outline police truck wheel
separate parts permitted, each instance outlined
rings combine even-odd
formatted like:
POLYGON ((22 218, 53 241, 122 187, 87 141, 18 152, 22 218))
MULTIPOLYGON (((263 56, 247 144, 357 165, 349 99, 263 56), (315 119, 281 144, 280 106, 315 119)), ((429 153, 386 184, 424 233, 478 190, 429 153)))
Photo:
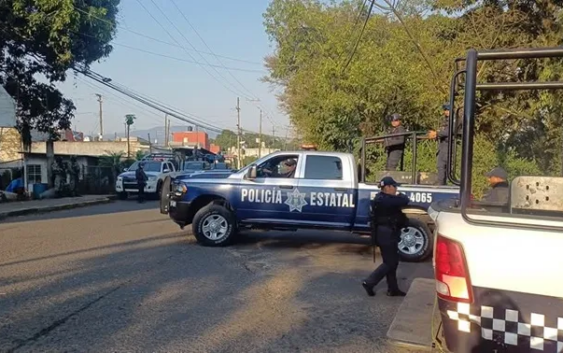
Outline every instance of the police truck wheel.
POLYGON ((201 245, 208 246, 225 246, 230 244, 233 242, 236 235, 236 219, 234 214, 222 205, 215 204, 211 204, 199 210, 194 217, 192 224, 192 229, 196 239, 201 245))
POLYGON ((432 253, 432 234, 427 224, 419 219, 409 218, 407 227, 401 230, 401 239, 399 243, 399 253, 403 261, 410 262, 420 262, 429 257, 432 253))

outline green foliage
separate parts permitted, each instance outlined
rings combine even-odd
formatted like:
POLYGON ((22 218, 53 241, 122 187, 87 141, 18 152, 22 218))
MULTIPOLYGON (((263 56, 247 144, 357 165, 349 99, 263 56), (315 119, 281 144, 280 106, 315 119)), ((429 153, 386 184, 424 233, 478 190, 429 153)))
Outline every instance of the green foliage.
POLYGON ((133 125, 135 120, 136 120, 136 116, 133 114, 128 114, 126 115, 125 116, 125 122, 128 126, 133 125))
MULTIPOLYGON (((210 141, 210 142, 220 146, 222 150, 226 150, 232 147, 236 147, 237 143, 237 134, 229 130, 223 130, 216 138, 210 141)), ((248 132, 244 132, 241 137, 241 142, 244 142, 244 145, 249 148, 257 148, 259 144, 257 141, 261 135, 254 133, 248 132)), ((273 137, 268 135, 262 134, 262 142, 264 142, 265 146, 270 148, 281 149, 285 147, 285 143, 282 139, 273 137)))
MULTIPOLYGON (((396 112, 403 114, 405 124, 411 131, 436 129, 440 121, 440 106, 447 100, 454 58, 465 55, 468 48, 482 49, 559 46, 563 35, 562 1, 520 1, 426 0, 402 2, 400 7, 394 8, 392 1, 380 0, 375 2, 380 11, 372 13, 351 64, 344 68, 367 14, 362 14, 357 22, 361 0, 330 2, 318 0, 272 0, 264 16, 265 30, 276 47, 273 54, 265 60, 270 74, 263 80, 281 88, 280 103, 307 143, 317 143, 321 149, 346 151, 362 137, 379 135, 389 127, 385 117, 396 112)), ((522 92, 482 92, 477 95, 476 133, 474 151, 473 187, 476 197, 487 187, 485 173, 497 165, 505 166, 511 176, 522 174, 550 174, 561 173, 563 146, 563 93, 526 91, 522 92)), ((563 62, 559 59, 534 61, 528 60, 484 62, 478 66, 478 79, 482 82, 533 81, 563 80, 563 62)), ((419 143, 417 170, 436 172, 436 141, 427 141, 419 143)), ((370 171, 383 170, 385 157, 381 146, 370 146, 367 152, 370 171)), ((404 165, 410 171, 412 155, 407 146, 404 165)), ((463 104, 463 93, 456 100, 457 108, 463 104)))
POLYGON ((146 151, 141 150, 137 150, 135 156, 135 160, 139 161, 140 160, 148 154, 146 151))
POLYGON ((65 98, 53 83, 60 81, 64 81, 68 70, 76 66, 86 66, 110 54, 112 48, 109 44, 115 33, 117 8, 120 0, 84 0, 80 1, 60 0, 2 0, 0 5, 0 83, 17 103, 18 124, 26 146, 30 143, 30 129, 36 128, 41 131, 56 134, 56 130, 69 128, 75 107, 72 101, 65 98), (42 74, 49 83, 38 82, 36 74, 42 74), (100 21, 94 17, 105 19, 100 21))

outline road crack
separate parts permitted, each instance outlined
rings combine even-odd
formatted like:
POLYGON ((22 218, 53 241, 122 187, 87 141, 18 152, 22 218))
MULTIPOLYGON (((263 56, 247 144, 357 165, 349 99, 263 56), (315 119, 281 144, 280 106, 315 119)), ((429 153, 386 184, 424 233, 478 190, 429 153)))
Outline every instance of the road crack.
POLYGON ((12 353, 30 343, 36 341, 41 338, 47 335, 54 330, 63 325, 69 320, 73 317, 90 308, 90 307, 118 290, 129 282, 124 282, 116 287, 84 305, 61 319, 57 320, 47 327, 42 329, 30 338, 20 341, 16 346, 6 351, 9 353, 12 353))

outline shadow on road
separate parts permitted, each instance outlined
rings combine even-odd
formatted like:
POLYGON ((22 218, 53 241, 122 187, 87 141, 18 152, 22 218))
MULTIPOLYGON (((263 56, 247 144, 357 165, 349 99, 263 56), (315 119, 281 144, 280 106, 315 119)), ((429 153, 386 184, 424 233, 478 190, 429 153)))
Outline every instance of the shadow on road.
MULTIPOLYGON (((138 203, 135 199, 123 200, 125 201, 120 200, 109 203, 64 210, 45 213, 40 213, 27 216, 12 217, 2 220, 1 224, 28 222, 31 221, 53 219, 59 219, 83 217, 117 213, 138 211, 154 209, 155 216, 162 216, 159 212, 159 205, 158 201, 148 200, 144 203, 138 203)), ((168 218, 161 217, 163 220, 168 218)))
POLYGON ((398 298, 367 298, 357 282, 370 268, 369 256, 364 262, 354 254, 357 250, 328 258, 292 251, 278 251, 305 248, 314 251, 337 242, 358 249, 365 248, 364 239, 342 234, 330 235, 310 232, 304 235, 273 232, 247 236, 246 240, 231 249, 200 247, 192 239, 180 234, 170 234, 111 245, 2 264, 1 270, 18 268, 17 275, 4 276, 0 285, 0 346, 8 352, 21 348, 33 351, 80 351, 87 347, 91 351, 167 351, 218 352, 357 351, 393 352, 389 347, 377 348, 375 344, 385 333, 400 302, 398 298), (251 255, 241 258, 233 254, 233 250, 250 250, 251 255), (246 266, 252 261, 266 263, 266 267, 246 266), (262 249, 275 250, 278 254, 253 248, 253 244, 261 244, 262 249), (33 261, 35 272, 27 270, 33 261))

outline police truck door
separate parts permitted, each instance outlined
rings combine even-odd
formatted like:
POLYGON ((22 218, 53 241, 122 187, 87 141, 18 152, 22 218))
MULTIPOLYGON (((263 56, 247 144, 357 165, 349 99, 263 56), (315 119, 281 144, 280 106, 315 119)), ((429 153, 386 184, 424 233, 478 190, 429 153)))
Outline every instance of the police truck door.
POLYGON ((237 218, 241 221, 264 222, 270 224, 293 224, 295 218, 294 214, 297 210, 301 211, 302 205, 304 198, 299 198, 298 181, 297 176, 300 171, 302 162, 299 154, 278 154, 261 163, 257 168, 257 178, 253 180, 243 180, 240 186, 240 196, 239 205, 237 208, 237 218))
POLYGON ((300 223, 315 226, 329 225, 333 227, 349 228, 354 217, 356 200, 354 168, 349 158, 343 158, 339 155, 308 154, 306 158, 305 165, 299 184, 299 192, 306 194, 306 204, 297 216, 300 223))

